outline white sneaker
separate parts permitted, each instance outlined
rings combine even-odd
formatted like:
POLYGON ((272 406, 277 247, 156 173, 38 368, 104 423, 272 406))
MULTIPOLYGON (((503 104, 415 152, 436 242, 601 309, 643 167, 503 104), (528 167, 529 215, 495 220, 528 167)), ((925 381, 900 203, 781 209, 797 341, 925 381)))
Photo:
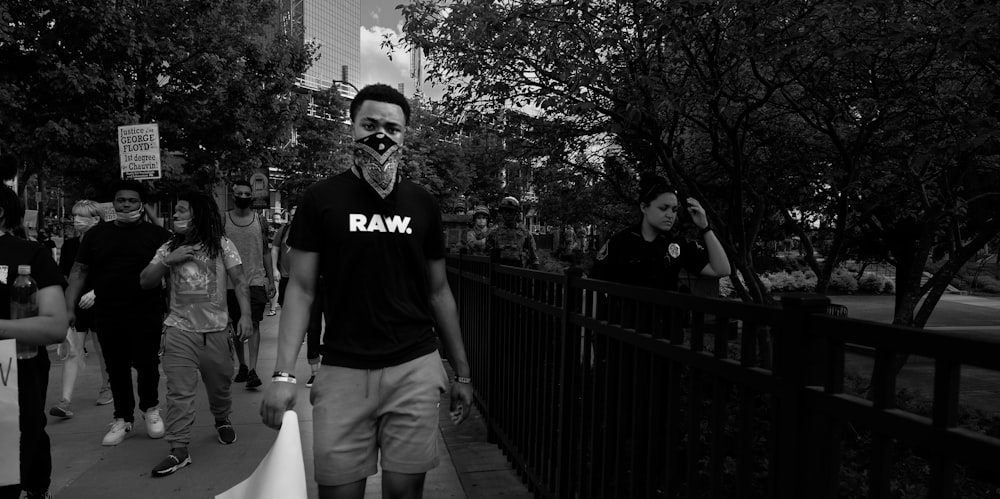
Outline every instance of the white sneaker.
POLYGON ((165 427, 157 407, 149 408, 144 415, 148 436, 153 439, 157 439, 163 437, 165 433, 165 427))
POLYGON ((132 427, 132 423, 124 421, 124 419, 120 418, 116 419, 110 424, 111 428, 105 436, 101 445, 108 446, 115 446, 122 442, 126 436, 127 433, 131 431, 132 427))

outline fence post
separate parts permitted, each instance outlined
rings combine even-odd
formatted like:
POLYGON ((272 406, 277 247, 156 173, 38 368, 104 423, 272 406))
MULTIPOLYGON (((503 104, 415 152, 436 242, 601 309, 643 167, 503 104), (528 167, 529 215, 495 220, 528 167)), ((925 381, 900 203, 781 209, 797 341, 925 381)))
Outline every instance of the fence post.
POLYGON ((808 330, 807 319, 810 314, 825 313, 830 301, 824 294, 788 294, 781 298, 783 318, 780 330, 773 337, 774 356, 773 363, 775 376, 780 380, 779 396, 777 403, 775 438, 775 468, 772 472, 775 482, 775 497, 807 497, 810 446, 804 443, 808 437, 809 425, 813 418, 805 396, 805 387, 819 382, 818 375, 823 365, 817 351, 818 345, 808 330))
POLYGON ((580 358, 580 339, 572 322, 572 315, 577 308, 579 287, 573 286, 577 280, 583 277, 582 269, 575 267, 567 269, 564 278, 562 302, 562 331, 560 340, 559 393, 559 410, 557 426, 557 460, 555 470, 554 497, 571 497, 573 447, 575 442, 571 434, 573 430, 573 420, 576 414, 575 406, 576 398, 576 384, 580 358))
POLYGON ((500 444, 495 429, 497 408, 499 375, 497 369, 497 358, 500 354, 495 326, 497 319, 497 315, 495 295, 495 272, 496 262, 490 257, 486 274, 486 282, 488 290, 487 297, 487 318, 485 343, 487 347, 487 376, 489 384, 488 394, 489 398, 487 406, 491 409, 486 419, 487 433, 487 442, 493 444, 500 444))

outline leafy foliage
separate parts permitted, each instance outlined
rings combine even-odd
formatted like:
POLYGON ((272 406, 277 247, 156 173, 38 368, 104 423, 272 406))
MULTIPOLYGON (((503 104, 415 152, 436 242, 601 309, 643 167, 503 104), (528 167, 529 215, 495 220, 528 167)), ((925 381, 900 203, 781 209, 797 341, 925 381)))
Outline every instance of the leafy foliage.
POLYGON ((1000 231, 1000 220, 989 207, 1000 196, 998 59, 1000 7, 976 0, 925 2, 751 0, 682 0, 629 2, 456 1, 418 0, 404 7, 406 41, 429 54, 429 79, 446 84, 445 106, 451 109, 519 107, 528 110, 538 123, 536 140, 548 143, 548 153, 538 162, 541 205, 565 219, 582 218, 586 206, 599 213, 613 202, 624 216, 631 212, 629 190, 638 171, 656 170, 666 174, 684 194, 700 198, 734 266, 749 280, 732 282, 742 298, 769 301, 752 260, 760 237, 799 236, 821 292, 834 285, 837 266, 844 258, 882 256, 897 265, 898 323, 922 326, 955 269, 1000 231), (918 272, 931 255, 952 261, 922 287, 918 272), (585 142, 609 145, 600 153, 607 161, 586 160, 585 142), (812 242, 815 234, 829 241, 820 256, 812 242))
POLYGON ((287 138, 289 123, 305 110, 289 97, 296 77, 310 65, 311 49, 284 37, 276 27, 276 2, 265 0, 239 0, 221 3, 204 0, 152 0, 141 2, 86 0, 66 3, 52 0, 12 0, 0 8, 4 29, 0 44, 0 117, 6 125, 0 133, 0 148, 19 157, 23 179, 43 171, 48 175, 65 176, 70 197, 97 197, 101 186, 118 176, 116 130, 119 125, 154 122, 159 124, 162 150, 176 154, 179 178, 164 183, 169 189, 210 184, 231 174, 243 174, 254 168, 276 166, 284 157, 278 146, 287 138))

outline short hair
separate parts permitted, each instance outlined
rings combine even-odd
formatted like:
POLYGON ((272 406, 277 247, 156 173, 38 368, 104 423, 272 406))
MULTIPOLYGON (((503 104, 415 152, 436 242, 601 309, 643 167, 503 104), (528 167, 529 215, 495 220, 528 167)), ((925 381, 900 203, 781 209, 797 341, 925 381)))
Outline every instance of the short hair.
POLYGON ((233 180, 232 187, 235 191, 235 187, 240 186, 244 186, 251 189, 252 192, 253 188, 252 185, 248 180, 244 179, 239 179, 234 181, 233 180))
POLYGON ((92 217, 97 216, 102 216, 103 212, 99 206, 94 200, 84 199, 75 203, 72 208, 71 213, 79 211, 87 214, 82 216, 88 216, 92 217))
POLYGON ((385 84, 378 83, 369 85, 360 90, 351 102, 350 107, 350 117, 352 122, 355 120, 357 113, 364 101, 369 100, 398 105, 402 108, 405 119, 405 124, 409 125, 411 110, 408 102, 404 95, 394 88, 385 84))
POLYGON ((118 192, 125 190, 130 190, 135 192, 139 195, 140 201, 145 202, 147 197, 147 190, 145 185, 140 181, 133 179, 123 179, 115 182, 112 186, 111 194, 113 198, 118 192))
POLYGON ((660 175, 645 173, 640 176, 639 187, 639 202, 643 205, 648 205, 659 196, 665 193, 672 193, 677 195, 676 190, 672 188, 668 181, 660 175))
POLYGON ((24 211, 23 207, 17 194, 9 187, 9 186, 5 185, 0 185, 0 206, 3 229, 7 232, 17 232, 18 228, 23 230, 22 226, 24 211))

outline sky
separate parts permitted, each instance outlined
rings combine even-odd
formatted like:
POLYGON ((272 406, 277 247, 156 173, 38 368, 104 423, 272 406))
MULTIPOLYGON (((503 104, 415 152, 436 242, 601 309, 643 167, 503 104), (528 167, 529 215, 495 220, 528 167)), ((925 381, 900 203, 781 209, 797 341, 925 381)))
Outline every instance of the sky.
MULTIPOLYGON (((360 76, 361 86, 373 83, 385 83, 395 87, 400 83, 405 83, 404 92, 409 98, 416 88, 414 82, 410 77, 410 58, 407 52, 397 49, 390 60, 387 50, 381 46, 385 36, 389 36, 398 41, 402 34, 402 19, 400 11, 395 9, 397 5, 407 3, 406 0, 364 0, 362 4, 360 36, 360 57, 361 61, 360 76)), ((440 97, 440 92, 425 83, 422 89, 425 95, 431 99, 440 97)))

